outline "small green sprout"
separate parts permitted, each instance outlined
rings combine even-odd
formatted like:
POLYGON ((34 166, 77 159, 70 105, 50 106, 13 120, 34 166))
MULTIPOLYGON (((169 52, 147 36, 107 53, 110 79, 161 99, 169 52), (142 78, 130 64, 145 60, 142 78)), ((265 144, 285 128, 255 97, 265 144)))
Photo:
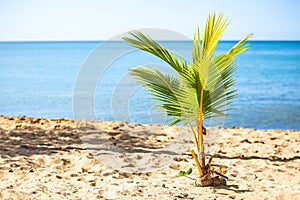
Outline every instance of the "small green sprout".
POLYGON ((178 173, 178 176, 183 176, 190 175, 192 172, 192 168, 190 168, 186 171, 183 171, 183 170, 178 173))

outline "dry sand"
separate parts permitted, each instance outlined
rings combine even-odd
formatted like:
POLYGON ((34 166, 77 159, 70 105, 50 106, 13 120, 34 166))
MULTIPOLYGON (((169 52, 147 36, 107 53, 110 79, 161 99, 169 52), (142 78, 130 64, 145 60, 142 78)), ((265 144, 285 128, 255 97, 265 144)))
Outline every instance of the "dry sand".
MULTIPOLYGON (((206 145, 211 154, 215 154, 218 157, 213 159, 213 163, 228 165, 227 175, 229 179, 226 186, 212 187, 196 187, 193 179, 177 176, 179 170, 194 168, 190 178, 197 178, 196 167, 188 148, 173 157, 165 158, 172 159, 168 166, 153 172, 143 173, 143 171, 131 173, 109 167, 91 150, 98 145, 97 141, 101 140, 108 145, 118 147, 139 156, 147 148, 156 151, 164 148, 176 137, 172 134, 177 131, 179 127, 166 128, 156 125, 148 125, 107 122, 75 121, 64 119, 52 120, 23 117, 12 117, 0 116, 0 199, 155 199, 300 199, 300 132, 292 130, 259 130, 238 128, 230 129, 208 128, 208 135, 217 134, 210 138, 206 138, 206 145), (98 132, 107 138, 105 140, 97 139, 98 132), (86 143, 92 144, 93 148, 87 147, 86 143), (134 152, 137 148, 139 152, 134 152)), ((190 144, 186 140, 184 144, 190 144)))

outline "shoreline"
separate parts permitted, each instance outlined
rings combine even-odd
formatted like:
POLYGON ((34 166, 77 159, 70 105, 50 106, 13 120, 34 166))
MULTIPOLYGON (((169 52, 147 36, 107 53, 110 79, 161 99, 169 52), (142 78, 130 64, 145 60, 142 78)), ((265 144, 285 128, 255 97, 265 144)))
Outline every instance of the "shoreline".
MULTIPOLYGON (((0 116, 0 199, 150 199, 254 199, 298 199, 300 194, 300 131, 292 130, 261 130, 238 128, 218 128, 208 127, 208 135, 205 139, 207 150, 215 156, 213 163, 229 166, 226 174, 229 178, 227 186, 219 187, 195 187, 195 181, 185 177, 177 177, 179 170, 187 170, 190 166, 193 170, 191 178, 197 178, 197 170, 191 155, 187 149, 176 154, 174 158, 161 159, 161 162, 167 161, 164 167, 160 167, 152 172, 131 172, 119 170, 115 166, 111 166, 87 148, 85 140, 92 144, 98 141, 95 136, 99 133, 107 137, 111 144, 129 151, 133 156, 142 153, 133 151, 137 149, 164 149, 174 138, 174 132, 180 130, 174 126, 170 128, 155 124, 136 124, 124 122, 111 122, 80 120, 58 119, 49 120, 44 118, 16 117, 0 116)), ((132 158, 129 154, 124 159, 132 158)))
MULTIPOLYGON (((75 123, 80 121, 95 122, 100 122, 113 123, 124 123, 137 124, 141 124, 141 123, 130 122, 120 121, 109 121, 99 120, 79 119, 74 119, 62 117, 63 118, 55 118, 37 117, 33 117, 24 115, 20 116, 14 116, 0 115, 0 126, 2 122, 3 124, 3 120, 13 120, 13 121, 17 120, 21 121, 23 120, 28 122, 29 121, 34 124, 35 123, 39 121, 43 121, 52 122, 55 124, 62 121, 66 122, 75 123)), ((247 129, 257 131, 290 131, 299 132, 300 130, 294 129, 278 129, 274 128, 268 129, 260 129, 249 127, 240 127, 236 126, 228 127, 219 127, 221 126, 212 127, 208 126, 208 128, 228 129, 247 129)), ((168 125, 159 124, 155 124, 155 125, 168 126, 168 125)), ((144 125, 153 125, 151 124, 142 124, 144 125)), ((75 128, 77 127, 72 127, 75 128)))

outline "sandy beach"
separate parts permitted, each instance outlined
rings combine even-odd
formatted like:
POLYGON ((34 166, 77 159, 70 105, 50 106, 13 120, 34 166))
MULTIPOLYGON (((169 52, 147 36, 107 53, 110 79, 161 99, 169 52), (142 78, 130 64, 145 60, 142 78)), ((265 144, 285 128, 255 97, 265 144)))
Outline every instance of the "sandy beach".
MULTIPOLYGON (((40 118, 0 116, 0 199, 300 199, 300 132, 293 130, 261 130, 238 128, 225 129, 219 128, 207 128, 208 135, 218 134, 206 140, 210 153, 216 155, 212 162, 228 166, 226 176, 228 176, 227 186, 203 187, 195 187, 195 180, 198 176, 196 168, 188 147, 182 144, 183 151, 158 162, 156 171, 148 172, 129 170, 140 168, 116 169, 119 164, 115 162, 112 168, 108 162, 110 154, 106 157, 96 156, 94 147, 98 145, 97 141, 102 141, 109 146, 114 146, 118 149, 124 149, 139 158, 140 153, 145 153, 146 148, 156 150, 163 149, 176 138, 174 134, 180 127, 163 127, 159 125, 153 125, 133 124, 124 122, 78 121, 63 119, 51 120, 40 118), (194 170, 190 177, 177 177, 179 170, 187 170, 190 166, 194 170), (171 158, 171 162, 165 162, 166 167, 161 168, 160 164, 171 158), (97 139, 99 133, 107 139, 97 139)), ((135 165, 135 161, 129 160, 129 164, 135 165)), ((188 146, 193 146, 187 142, 183 141, 188 146)), ((118 154, 117 150, 114 155, 118 154)))

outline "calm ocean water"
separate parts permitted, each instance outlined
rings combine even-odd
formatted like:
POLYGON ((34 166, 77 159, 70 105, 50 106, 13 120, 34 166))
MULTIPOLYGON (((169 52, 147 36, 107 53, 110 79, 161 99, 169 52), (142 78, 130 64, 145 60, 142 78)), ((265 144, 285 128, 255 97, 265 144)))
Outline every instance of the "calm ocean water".
MULTIPOLYGON (((22 115, 37 117, 58 118, 74 118, 72 103, 74 86, 82 65, 93 49, 97 47, 100 42, 0 42, 0 115, 7 115, 11 116, 22 115)), ((232 116, 226 119, 223 126, 228 127, 235 126, 262 129, 295 129, 300 130, 300 42, 277 42, 252 41, 250 50, 239 56, 237 60, 238 66, 236 74, 237 80, 238 97, 232 106, 235 110, 231 111, 232 116)), ((144 64, 155 63, 164 66, 163 62, 144 52, 134 51, 112 60, 111 65, 107 67, 105 72, 99 81, 94 94, 96 118, 102 120, 115 120, 112 110, 111 99, 117 96, 119 101, 129 102, 127 109, 132 121, 139 123, 158 123, 162 120, 153 109, 147 93, 141 88, 137 89, 129 98, 116 95, 114 89, 117 85, 125 90, 128 85, 119 82, 125 75, 129 68, 144 64), (153 118, 148 118, 150 113, 153 118)), ((163 42, 167 47, 182 53, 186 56, 190 54, 191 42, 184 42, 163 42)), ((125 43, 119 42, 112 42, 111 46, 106 50, 104 57, 113 54, 125 43)), ((228 50, 235 42, 221 42, 217 52, 228 50)))

